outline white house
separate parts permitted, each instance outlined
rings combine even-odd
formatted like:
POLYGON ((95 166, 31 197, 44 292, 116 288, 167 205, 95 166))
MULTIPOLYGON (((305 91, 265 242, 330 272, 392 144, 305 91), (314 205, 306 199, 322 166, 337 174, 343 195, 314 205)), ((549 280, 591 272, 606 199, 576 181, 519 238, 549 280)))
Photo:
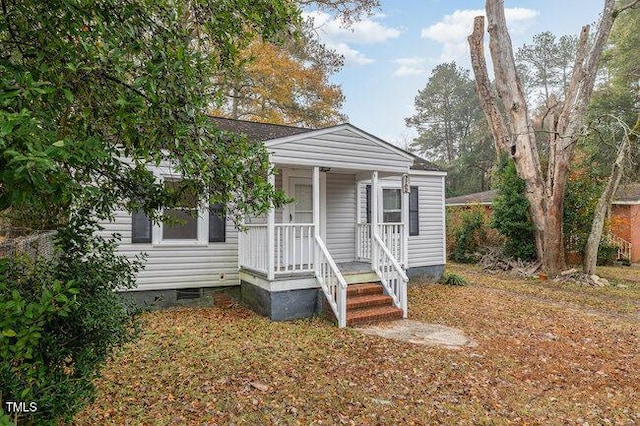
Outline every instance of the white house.
MULTIPOLYGON (((188 204, 173 213, 184 218, 186 223, 178 226, 151 225, 143 214, 118 212, 114 221, 103 225, 105 236, 117 231, 122 237, 119 252, 132 256, 144 251, 147 255, 146 268, 138 274, 137 286, 130 295, 141 301, 148 301, 160 295, 167 301, 200 296, 205 292, 233 286, 240 287, 243 303, 260 313, 276 320, 299 318, 330 309, 340 326, 361 321, 407 316, 407 277, 419 275, 441 276, 445 262, 444 172, 416 156, 379 139, 349 124, 344 124, 317 130, 218 118, 213 118, 220 129, 246 134, 251 141, 264 142, 278 171, 271 183, 294 198, 295 202, 257 218, 246 218, 246 231, 241 232, 215 214, 215 206, 193 218, 183 213, 188 204)), ((170 184, 175 177, 169 168, 160 168, 157 176, 170 184)))

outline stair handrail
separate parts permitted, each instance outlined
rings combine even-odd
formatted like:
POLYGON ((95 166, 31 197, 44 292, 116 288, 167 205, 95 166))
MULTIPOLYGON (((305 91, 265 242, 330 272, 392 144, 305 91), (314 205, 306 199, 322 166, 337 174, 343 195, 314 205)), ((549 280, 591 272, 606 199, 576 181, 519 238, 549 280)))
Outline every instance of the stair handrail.
POLYGON ((387 292, 387 294, 391 296, 395 305, 403 310, 403 317, 407 318, 407 303, 406 284, 409 280, 407 275, 377 232, 374 232, 372 236, 378 247, 377 254, 378 258, 374 264, 374 270, 381 279, 381 283, 387 292), (385 272, 380 267, 381 262, 385 262, 391 265, 394 270, 403 282, 399 287, 397 292, 393 289, 385 272))
POLYGON ((346 306, 347 284, 345 279, 320 236, 315 234, 316 247, 320 250, 316 250, 316 254, 315 275, 335 315, 338 322, 338 327, 342 328, 346 327, 346 306), (337 281, 337 286, 332 283, 337 281), (323 257, 322 262, 320 257, 323 257), (324 267, 328 265, 328 268, 324 267))
POLYGON ((609 243, 615 245, 617 248, 617 260, 621 260, 623 257, 630 261, 631 257, 632 243, 612 233, 609 233, 605 236, 609 243))

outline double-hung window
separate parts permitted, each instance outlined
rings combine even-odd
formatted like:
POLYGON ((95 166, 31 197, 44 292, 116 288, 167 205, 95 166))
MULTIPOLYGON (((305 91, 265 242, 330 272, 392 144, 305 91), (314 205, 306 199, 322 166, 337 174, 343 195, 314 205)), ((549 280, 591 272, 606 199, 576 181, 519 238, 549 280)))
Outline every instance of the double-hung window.
MULTIPOLYGON (((402 222, 402 194, 400 188, 383 188, 382 193, 383 223, 397 223, 402 222)), ((419 198, 417 186, 411 186, 409 197, 409 235, 414 236, 419 235, 419 198)), ((366 219, 367 223, 371 223, 372 208, 371 207, 371 185, 366 185, 366 219)))
MULTIPOLYGON (((200 220, 200 213, 198 209, 198 195, 188 190, 182 190, 176 207, 165 209, 164 213, 169 219, 162 224, 162 240, 198 240, 199 234, 199 226, 203 226, 200 220)), ((181 181, 176 179, 165 179, 165 186, 172 192, 176 192, 180 191, 181 181)))
POLYGON ((383 223, 398 223, 402 222, 402 194, 400 188, 383 188, 383 223))
MULTIPOLYGON (((143 211, 134 212, 132 216, 132 224, 131 243, 174 244, 184 245, 193 244, 205 244, 215 242, 226 242, 226 219, 223 204, 213 204, 206 208, 200 208, 198 200, 199 195, 187 190, 182 190, 177 205, 171 208, 166 208, 163 213, 170 219, 154 226, 143 211)), ((165 178, 164 183, 170 191, 178 191, 181 185, 181 179, 165 178)))

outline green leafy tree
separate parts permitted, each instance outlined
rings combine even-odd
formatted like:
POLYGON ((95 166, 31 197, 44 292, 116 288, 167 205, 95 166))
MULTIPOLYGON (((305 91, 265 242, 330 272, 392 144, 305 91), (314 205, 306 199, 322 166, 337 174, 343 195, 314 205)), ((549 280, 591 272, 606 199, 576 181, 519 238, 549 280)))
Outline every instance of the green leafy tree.
POLYGON ((297 17, 296 6, 287 1, 248 0, 171 2, 167 0, 108 0, 86 3, 69 0, 3 2, 4 10, 0 22, 0 79, 3 89, 0 94, 0 210, 6 214, 24 215, 27 211, 36 212, 30 226, 53 227, 64 222, 73 202, 92 204, 98 217, 108 217, 115 207, 137 208, 141 205, 150 212, 175 200, 153 177, 147 165, 169 162, 201 193, 210 193, 210 201, 229 205, 232 219, 248 212, 261 212, 284 199, 268 186, 268 155, 263 147, 217 130, 207 117, 210 105, 222 100, 213 78, 236 66, 238 50, 259 35, 268 40, 279 35, 297 17))
POLYGON ((415 151, 426 155, 449 170, 447 189, 449 196, 481 190, 485 189, 489 171, 495 159, 493 144, 489 136, 485 120, 475 91, 474 82, 469 76, 469 71, 458 67, 454 62, 437 65, 434 69, 424 89, 420 90, 415 99, 416 114, 405 119, 407 126, 416 128, 418 136, 409 147, 415 151))
POLYGON ((603 185, 603 177, 593 172, 593 163, 579 162, 577 161, 569 175, 567 192, 564 202, 564 231, 565 245, 569 251, 574 251, 579 253, 583 253, 591 227, 595 208, 598 198, 602 191, 603 185))
MULTIPOLYGON (((640 104, 640 66, 637 59, 637 52, 640 45, 640 35, 637 30, 640 25, 640 8, 636 7, 628 10, 617 19, 612 30, 609 47, 603 54, 603 79, 595 89, 588 111, 590 127, 583 149, 592 158, 592 162, 599 167, 595 171, 602 175, 609 174, 608 166, 615 161, 618 143, 624 136, 624 127, 617 124, 623 124, 630 128, 634 128, 640 104), (615 123, 618 119, 622 123, 615 123)), ((640 150, 632 148, 629 153, 629 161, 626 165, 624 179, 631 181, 640 180, 640 150)))
POLYGON ((163 207, 176 206, 185 190, 204 194, 201 203, 222 203, 233 220, 250 213, 258 214, 285 201, 284 194, 275 191, 267 182, 271 170, 266 149, 243 138, 217 130, 206 113, 223 98, 216 79, 239 66, 238 52, 258 36, 274 42, 299 20, 296 5, 287 0, 195 0, 180 2, 165 0, 102 0, 94 2, 71 0, 4 0, 0 22, 0 224, 35 229, 59 229, 59 257, 33 263, 17 257, 0 258, 0 394, 3 400, 37 401, 39 410, 31 420, 41 425, 66 420, 94 395, 91 381, 111 350, 131 337, 130 326, 134 324, 114 290, 130 287, 139 263, 114 254, 117 237, 106 242, 94 236, 99 220, 111 218, 115 209, 144 210, 157 220, 163 207), (177 192, 158 182, 149 167, 167 163, 186 179, 177 192))
POLYGON ((516 58, 521 77, 530 93, 539 92, 541 96, 541 102, 548 106, 552 95, 559 99, 563 99, 571 77, 571 72, 575 59, 577 44, 576 36, 564 35, 558 38, 552 33, 547 31, 534 35, 532 44, 525 44, 517 50, 516 58))
POLYGON ((524 194, 525 188, 525 183, 518 175, 513 162, 505 159, 502 163, 496 177, 498 193, 492 205, 493 212, 492 225, 505 239, 504 251, 506 255, 525 260, 531 260, 536 257, 534 229, 529 212, 529 202, 524 194))
MULTIPOLYGON (((57 424, 59 420, 70 421, 72 416, 95 396, 93 380, 98 377, 100 365, 105 362, 112 349, 133 338, 136 326, 134 311, 127 309, 117 291, 135 286, 135 274, 141 266, 141 259, 129 259, 115 254, 116 239, 105 240, 94 235, 95 224, 90 215, 73 213, 67 226, 60 229, 56 238, 57 254, 53 259, 40 258, 33 260, 25 256, 0 258, 0 392, 4 401, 19 401, 36 404, 37 412, 18 417, 16 413, 9 413, 14 420, 28 420, 37 424, 57 424)), ((0 407, 0 419, 4 408, 0 407)))

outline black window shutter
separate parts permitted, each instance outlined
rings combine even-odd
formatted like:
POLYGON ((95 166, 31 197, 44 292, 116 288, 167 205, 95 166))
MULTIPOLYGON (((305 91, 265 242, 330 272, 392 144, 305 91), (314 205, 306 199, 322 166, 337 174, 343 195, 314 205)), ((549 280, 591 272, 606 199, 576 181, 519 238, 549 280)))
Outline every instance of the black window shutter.
POLYGON ((372 186, 370 185, 366 185, 366 223, 371 223, 371 215, 372 211, 371 206, 371 190, 372 186))
POLYGON ((148 217, 143 210, 138 210, 132 214, 132 234, 131 239, 132 243, 152 243, 152 225, 151 221, 148 217))
POLYGON ((226 217, 223 213, 223 206, 219 203, 214 204, 210 205, 209 210, 209 242, 226 242, 226 217))
POLYGON ((419 235, 419 219, 418 186, 410 186, 409 203, 409 235, 414 236, 419 235))

